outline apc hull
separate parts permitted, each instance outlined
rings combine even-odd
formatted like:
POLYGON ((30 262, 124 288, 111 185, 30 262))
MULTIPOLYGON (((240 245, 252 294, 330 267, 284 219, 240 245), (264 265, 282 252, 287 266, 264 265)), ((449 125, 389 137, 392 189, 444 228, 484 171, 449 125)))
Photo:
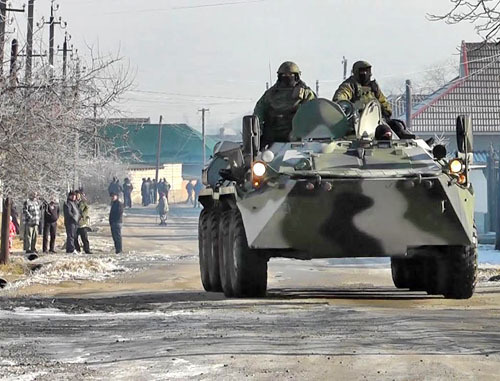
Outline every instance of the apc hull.
POLYGON ((332 179, 316 184, 307 180, 290 180, 276 187, 266 186, 237 198, 236 204, 241 213, 249 247, 256 249, 274 249, 304 253, 306 258, 331 258, 385 256, 403 256, 409 247, 450 245, 465 246, 471 245, 473 240, 473 219, 474 197, 470 191, 455 184, 449 184, 449 177, 443 175, 426 179, 376 178, 332 179))

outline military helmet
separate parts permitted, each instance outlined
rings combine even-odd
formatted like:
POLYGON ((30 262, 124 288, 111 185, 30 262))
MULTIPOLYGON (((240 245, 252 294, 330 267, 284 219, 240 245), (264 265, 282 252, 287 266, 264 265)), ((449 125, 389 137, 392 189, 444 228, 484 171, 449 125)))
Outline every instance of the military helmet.
POLYGON ((277 73, 280 74, 287 74, 291 73, 299 75, 301 74, 300 70, 298 66, 298 65, 293 62, 289 61, 285 61, 287 62, 282 63, 278 69, 277 73))
POLYGON ((372 67, 372 65, 366 61, 358 61, 353 64, 352 73, 355 75, 357 75, 361 69, 367 69, 372 67))

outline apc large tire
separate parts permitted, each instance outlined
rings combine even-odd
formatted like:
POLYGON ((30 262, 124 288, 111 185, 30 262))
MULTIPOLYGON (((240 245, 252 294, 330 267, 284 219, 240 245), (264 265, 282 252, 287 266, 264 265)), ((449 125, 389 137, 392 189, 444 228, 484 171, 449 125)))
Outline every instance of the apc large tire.
POLYGON ((215 292, 219 292, 223 291, 221 283, 220 272, 220 263, 221 252, 219 242, 220 230, 220 226, 221 211, 218 209, 213 209, 210 216, 210 249, 207 262, 211 290, 215 292))
POLYGON ((224 258, 224 264, 230 281, 232 297, 260 297, 265 296, 267 287, 267 259, 256 250, 249 249, 243 223, 240 212, 236 209, 233 209, 228 216, 229 228, 228 241, 223 250, 224 258))
POLYGON ((447 283, 447 287, 444 293, 445 298, 458 299, 467 299, 473 296, 477 279, 477 249, 475 244, 471 246, 452 246, 448 247, 448 254, 446 259, 448 276, 447 283))
POLYGON ((392 277, 394 284, 396 288, 410 288, 410 276, 406 258, 401 258, 391 257, 391 267, 392 277))
POLYGON ((200 214, 199 219, 198 233, 199 251, 199 258, 201 281, 203 286, 206 291, 212 291, 208 263, 208 256, 210 255, 211 247, 211 229, 210 225, 211 215, 211 211, 208 209, 203 209, 200 214))
POLYGON ((415 251, 411 252, 412 257, 391 257, 391 267, 392 277, 394 284, 397 288, 407 288, 413 291, 425 291, 427 287, 427 266, 426 258, 416 255, 415 251))
POLYGON ((231 217, 231 209, 226 211, 222 212, 220 217, 219 222, 218 246, 220 251, 219 264, 219 272, 221 284, 222 289, 226 297, 233 297, 233 292, 229 270, 228 258, 231 256, 231 249, 229 233, 229 225, 231 217))

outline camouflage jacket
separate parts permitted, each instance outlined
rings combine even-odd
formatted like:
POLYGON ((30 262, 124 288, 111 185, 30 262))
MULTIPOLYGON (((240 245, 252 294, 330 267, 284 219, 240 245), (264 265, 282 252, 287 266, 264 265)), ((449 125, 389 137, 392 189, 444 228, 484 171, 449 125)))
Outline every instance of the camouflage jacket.
POLYGON ((292 120, 294 116, 301 104, 316 98, 314 93, 304 82, 300 81, 294 88, 282 87, 277 83, 265 92, 256 104, 254 111, 254 115, 258 116, 261 124, 263 140, 267 142, 280 141, 289 141, 289 134, 292 128, 292 120))
POLYGON ((376 81, 372 80, 368 86, 363 86, 356 81, 352 75, 340 85, 333 97, 333 101, 346 100, 353 102, 354 103, 359 102, 362 104, 357 108, 363 108, 370 100, 378 100, 382 107, 382 112, 384 117, 390 118, 392 114, 392 109, 390 104, 380 89, 376 81))
POLYGON ((87 202, 83 200, 82 200, 78 203, 78 207, 80 212, 79 223, 79 227, 82 228, 86 227, 90 227, 90 223, 89 208, 87 202))

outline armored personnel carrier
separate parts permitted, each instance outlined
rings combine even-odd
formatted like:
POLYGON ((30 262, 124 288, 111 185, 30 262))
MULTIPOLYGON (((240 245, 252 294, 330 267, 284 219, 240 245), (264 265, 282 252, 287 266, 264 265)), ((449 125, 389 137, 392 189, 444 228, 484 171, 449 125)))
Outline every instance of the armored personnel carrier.
POLYGON ((260 147, 260 126, 256 116, 246 116, 243 120, 242 143, 221 142, 216 145, 212 159, 203 172, 204 189, 198 198, 204 207, 199 219, 199 244, 201 279, 206 291, 224 292, 227 297, 252 297, 265 295, 267 284, 267 263, 270 257, 285 257, 299 259, 361 257, 391 257, 392 278, 396 287, 443 295, 447 298, 470 299, 475 289, 477 264, 477 241, 473 218, 474 194, 469 178, 472 156, 472 129, 470 119, 463 116, 457 118, 457 153, 451 158, 443 145, 430 146, 421 138, 399 139, 383 121, 379 104, 373 100, 360 112, 348 101, 335 103, 325 99, 318 99, 302 105, 294 118, 290 142, 276 142, 268 147, 260 147))

